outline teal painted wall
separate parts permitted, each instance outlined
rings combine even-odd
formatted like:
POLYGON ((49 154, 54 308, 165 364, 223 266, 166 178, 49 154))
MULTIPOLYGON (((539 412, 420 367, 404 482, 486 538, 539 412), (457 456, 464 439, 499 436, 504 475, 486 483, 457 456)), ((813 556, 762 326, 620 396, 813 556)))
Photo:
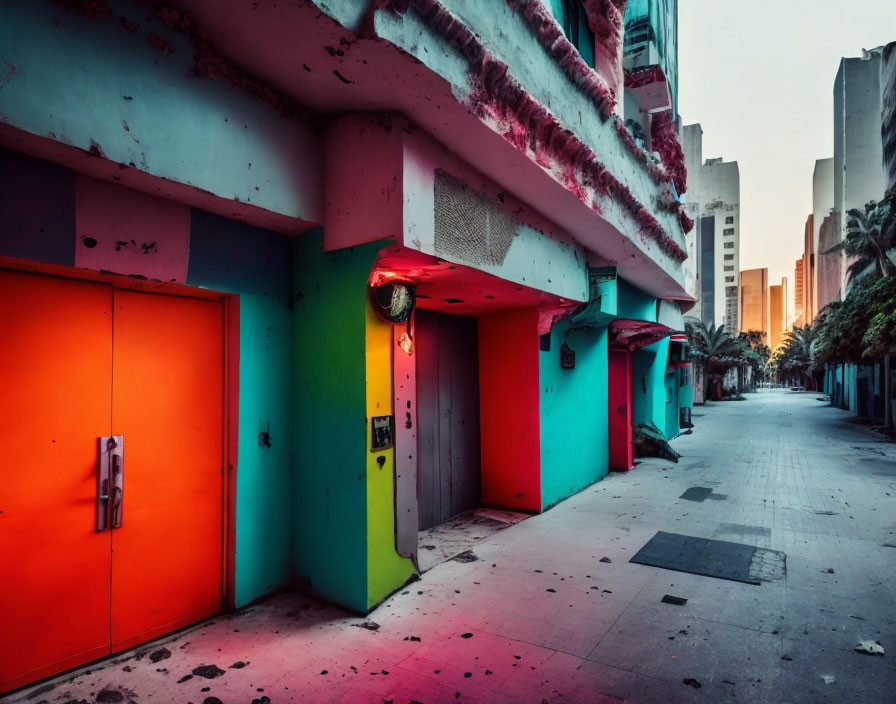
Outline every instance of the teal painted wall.
POLYGON ((655 298, 623 280, 618 278, 617 291, 617 318, 656 322, 657 307, 655 298))
POLYGON ((665 373, 668 357, 669 339, 666 338, 637 351, 632 355, 633 371, 633 425, 653 423, 660 431, 665 433, 666 423, 666 398, 665 373))
POLYGON ((294 493, 292 497, 295 539, 293 556, 298 585, 337 603, 360 612, 367 611, 367 492, 366 459, 368 455, 366 413, 366 287, 370 266, 382 242, 328 253, 322 252, 322 231, 318 230, 296 238, 293 265, 295 334, 293 349, 295 409, 294 439, 298 458, 294 493))
POLYGON ((570 330, 569 322, 563 321, 553 327, 551 334, 551 350, 539 352, 541 460, 541 486, 542 508, 546 509, 605 476, 608 471, 608 404, 607 385, 608 363, 608 328, 570 330), (576 367, 570 371, 560 367, 560 349, 565 340, 576 353, 576 367))
POLYGON ((195 209, 191 213, 190 256, 187 284, 239 295, 240 321, 239 424, 236 505, 235 602, 240 607, 289 582, 291 577, 292 527, 292 407, 291 389, 292 315, 290 304, 289 240, 275 233, 195 209), (258 446, 259 429, 270 430, 271 448, 258 446))

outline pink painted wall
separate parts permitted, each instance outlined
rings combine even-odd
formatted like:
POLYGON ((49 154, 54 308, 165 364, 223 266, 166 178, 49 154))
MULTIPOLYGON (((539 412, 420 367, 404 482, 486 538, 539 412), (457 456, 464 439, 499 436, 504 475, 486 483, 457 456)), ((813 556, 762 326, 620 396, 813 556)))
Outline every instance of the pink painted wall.
POLYGON ((483 316, 478 319, 482 469, 482 499, 484 504, 533 511, 541 511, 540 456, 538 334, 538 309, 530 308, 483 316))
POLYGON ((406 124, 404 118, 380 115, 355 114, 343 116, 329 123, 326 135, 325 161, 324 216, 325 229, 324 250, 330 251, 391 237, 400 240, 402 231, 402 202, 404 197, 402 179, 402 129, 406 124))
POLYGON ((128 275, 136 275, 159 281, 186 283, 190 238, 190 207, 143 193, 93 179, 79 174, 76 178, 75 195, 75 266, 79 268, 108 271, 128 275))

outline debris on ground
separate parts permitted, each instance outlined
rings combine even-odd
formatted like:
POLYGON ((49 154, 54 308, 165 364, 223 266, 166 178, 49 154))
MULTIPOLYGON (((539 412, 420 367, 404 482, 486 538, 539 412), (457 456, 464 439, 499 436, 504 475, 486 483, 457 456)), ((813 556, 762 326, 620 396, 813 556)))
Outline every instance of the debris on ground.
POLYGON ((381 625, 373 621, 368 621, 358 624, 352 624, 352 626, 361 628, 372 631, 378 631, 381 625))
POLYGON ((242 661, 237 661, 231 665, 229 669, 241 669, 245 667, 250 663, 242 661))
POLYGON ((666 594, 662 597, 661 601, 664 603, 683 606, 687 604, 687 599, 666 594))
POLYGON ((479 559, 471 550, 467 550, 451 558, 454 561, 462 563, 469 563, 475 561, 479 559))
POLYGON ((883 656, 885 652, 879 641, 865 640, 861 640, 854 648, 855 651, 861 653, 871 655, 879 655, 883 656))
POLYGON ((612 561, 611 559, 605 556, 600 559, 599 562, 604 563, 611 563, 612 561))
POLYGON ((830 684, 834 682, 835 682, 835 677, 830 675, 821 675, 821 677, 825 683, 826 684, 830 684))
POLYGON ((208 679, 213 679, 225 674, 225 671, 219 668, 215 665, 202 665, 193 669, 192 672, 194 675, 208 679))
POLYGON ((168 649, 163 647, 156 650, 152 652, 149 656, 149 658, 152 663, 156 663, 164 659, 167 659, 171 657, 171 653, 168 649))
POLYGON ((640 424, 633 427, 633 438, 634 456, 639 458, 650 457, 656 457, 677 463, 680 455, 672 449, 662 432, 653 424, 640 424))
POLYGON ((690 686, 696 689, 702 688, 702 684, 697 680, 693 678, 686 678, 683 680, 683 684, 690 686))

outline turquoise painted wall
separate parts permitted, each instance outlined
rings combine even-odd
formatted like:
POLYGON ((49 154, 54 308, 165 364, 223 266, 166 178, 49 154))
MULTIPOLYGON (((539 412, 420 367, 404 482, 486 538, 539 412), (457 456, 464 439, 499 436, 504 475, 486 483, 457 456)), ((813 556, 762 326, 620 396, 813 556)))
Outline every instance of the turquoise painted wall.
POLYGON ((669 339, 665 338, 652 345, 647 346, 637 351, 632 355, 633 371, 633 425, 652 423, 662 432, 666 433, 666 398, 665 373, 668 357, 669 339))
POLYGON ((365 613, 368 605, 367 542, 367 490, 366 461, 368 453, 366 414, 366 283, 374 256, 383 245, 378 243, 328 253, 322 252, 322 231, 316 230, 295 239, 293 274, 295 335, 293 349, 295 409, 294 439, 298 458, 294 492, 292 496, 295 541, 293 555, 298 585, 341 605, 365 613))
POLYGON ((570 323, 563 321, 554 326, 551 332, 551 350, 539 352, 541 460, 541 494, 543 511, 606 475, 608 471, 608 404, 607 385, 608 363, 608 328, 570 330, 570 323), (565 340, 576 353, 576 367, 570 371, 560 367, 560 349, 565 340))
POLYGON ((275 589, 287 585, 291 579, 293 466, 291 377, 292 321, 288 239, 278 234, 195 209, 191 215, 190 254, 187 284, 239 294, 240 318, 239 428, 236 506, 235 605, 242 606, 275 589), (261 429, 271 432, 271 448, 259 447, 258 434, 261 429))
POLYGON ((617 318, 656 322, 657 307, 655 298, 623 280, 618 278, 617 291, 617 318))

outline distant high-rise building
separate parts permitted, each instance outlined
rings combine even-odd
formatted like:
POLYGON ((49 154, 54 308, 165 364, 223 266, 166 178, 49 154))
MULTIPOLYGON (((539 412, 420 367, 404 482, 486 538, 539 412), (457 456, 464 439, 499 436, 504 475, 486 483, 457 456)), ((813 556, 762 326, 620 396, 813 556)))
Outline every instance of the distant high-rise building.
POLYGON ((780 285, 769 286, 769 330, 768 343, 771 349, 775 349, 782 343, 784 333, 789 329, 788 322, 788 287, 787 278, 783 277, 780 285))
POLYGON ((740 182, 737 162, 726 162, 721 158, 703 160, 702 147, 702 129, 700 123, 682 127, 682 144, 688 176, 688 190, 683 199, 685 212, 698 223, 687 237, 689 255, 696 256, 693 264, 699 301, 689 314, 709 325, 725 325, 730 332, 740 330, 739 275, 739 226, 740 182))
POLYGON ((699 294, 701 282, 700 233, 700 202, 699 198, 702 157, 702 129, 700 124, 684 125, 681 132, 681 141, 687 172, 687 192, 681 197, 685 212, 696 224, 684 237, 688 256, 683 265, 685 280, 685 288, 690 291, 695 291, 698 301, 688 314, 702 320, 702 307, 699 294))
POLYGON ((715 308, 716 292, 715 279, 715 260, 717 256, 716 247, 716 218, 712 215, 701 217, 699 221, 700 271, 698 306, 696 313, 692 311, 692 315, 699 318, 707 327, 716 324, 713 315, 715 308))
MULTIPOLYGON (((715 219, 715 265, 713 271, 714 304, 711 311, 704 311, 703 316, 711 315, 711 321, 716 325, 724 324, 728 330, 739 331, 739 216, 740 194, 739 171, 737 162, 724 162, 722 158, 707 159, 701 168, 700 179, 700 210, 703 215, 712 215, 715 219)), ((706 271, 707 267, 703 265, 701 270, 706 271)))
POLYGON ((740 319, 741 323, 740 328, 741 333, 755 331, 769 335, 769 301, 768 268, 758 268, 740 271, 740 296, 741 306, 740 319))
POLYGON ((801 308, 801 326, 813 322, 816 314, 816 295, 815 282, 816 254, 814 238, 814 215, 810 213, 807 217, 804 229, 804 247, 802 259, 802 293, 799 299, 795 300, 795 304, 801 308))
POLYGON ((813 176, 813 210, 812 219, 814 251, 816 255, 812 275, 812 288, 814 300, 813 317, 827 304, 839 298, 840 279, 839 275, 841 254, 837 253, 828 254, 827 250, 839 241, 839 227, 833 223, 837 220, 833 214, 834 204, 834 158, 816 160, 813 176), (827 222, 827 238, 823 241, 821 228, 827 222))
POLYGON ((896 187, 896 42, 888 43, 882 53, 881 81, 882 99, 881 127, 882 147, 886 186, 888 190, 896 187))
POLYGON ((794 312, 793 325, 803 326, 805 318, 805 306, 804 293, 805 289, 804 278, 804 259, 796 259, 794 274, 794 312))
MULTIPOLYGON (((839 241, 845 237, 848 225, 847 211, 854 208, 863 212, 868 201, 878 201, 883 197, 885 189, 881 136, 882 97, 881 92, 881 61, 883 47, 862 52, 861 58, 842 58, 834 85, 834 208, 839 221, 839 241)), ((840 256, 838 295, 844 297, 847 287, 846 258, 840 256)))

